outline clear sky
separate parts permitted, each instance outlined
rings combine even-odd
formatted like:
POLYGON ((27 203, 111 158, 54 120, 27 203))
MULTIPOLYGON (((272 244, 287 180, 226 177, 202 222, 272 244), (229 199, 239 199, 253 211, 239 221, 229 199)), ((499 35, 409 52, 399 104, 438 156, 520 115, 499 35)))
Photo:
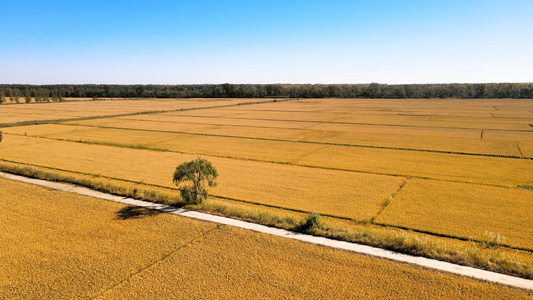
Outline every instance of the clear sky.
POLYGON ((0 83, 58 84, 63 83, 158 84, 245 83, 426 83, 533 82, 533 1, 529 0, 456 0, 395 0, 231 0, 148 1, 140 0, 33 0, 0 0, 0 83))

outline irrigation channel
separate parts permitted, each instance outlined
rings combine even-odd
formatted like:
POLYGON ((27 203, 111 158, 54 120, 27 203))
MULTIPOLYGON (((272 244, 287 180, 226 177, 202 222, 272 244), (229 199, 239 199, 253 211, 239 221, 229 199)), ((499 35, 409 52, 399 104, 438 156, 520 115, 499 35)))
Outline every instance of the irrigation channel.
POLYGON ((37 185, 49 188, 120 203, 141 207, 188 218, 232 226, 276 236, 339 249, 382 258, 394 261, 416 265, 431 269, 491 282, 529 290, 533 290, 533 280, 525 279, 469 267, 454 264, 437 260, 409 255, 373 247, 319 237, 266 226, 253 223, 189 210, 130 198, 126 198, 96 191, 86 188, 64 183, 60 183, 31 178, 0 172, 0 177, 8 179, 37 185))

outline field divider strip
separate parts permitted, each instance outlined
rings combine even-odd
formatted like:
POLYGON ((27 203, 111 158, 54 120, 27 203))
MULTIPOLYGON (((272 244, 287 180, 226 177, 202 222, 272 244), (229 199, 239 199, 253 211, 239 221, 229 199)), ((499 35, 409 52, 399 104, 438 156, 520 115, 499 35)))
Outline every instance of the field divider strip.
POLYGON ((523 156, 523 154, 520 147, 519 146, 518 142, 515 141, 515 144, 521 156, 522 158, 523 156))
POLYGON ((474 268, 454 264, 437 260, 394 252, 389 250, 325 238, 286 230, 228 218, 150 202, 121 197, 95 191, 85 188, 62 183, 51 182, 4 173, 0 173, 4 177, 10 179, 42 186, 55 189, 115 202, 142 207, 180 216, 219 224, 227 225, 244 229, 290 239, 317 245, 320 245, 371 256, 393 261, 416 265, 427 268, 454 274, 528 290, 533 290, 533 280, 525 279, 474 268))
MULTIPOLYGON (((385 201, 382 207, 375 216, 371 218, 371 223, 375 225, 374 220, 379 217, 379 216, 390 204, 394 199, 398 193, 402 190, 405 185, 407 184, 408 178, 406 178, 400 185, 398 189, 389 196, 385 201)), ((379 224, 375 224, 380 226, 382 226, 379 224)))
POLYGON ((96 295, 91 297, 91 299, 96 299, 100 298, 114 289, 124 284, 145 271, 159 264, 190 245, 204 238, 220 228, 221 226, 225 226, 220 224, 215 227, 209 230, 194 238, 170 252, 164 255, 159 259, 151 263, 146 266, 141 268, 135 272, 132 273, 127 277, 120 281, 115 284, 111 285, 110 287, 96 295))

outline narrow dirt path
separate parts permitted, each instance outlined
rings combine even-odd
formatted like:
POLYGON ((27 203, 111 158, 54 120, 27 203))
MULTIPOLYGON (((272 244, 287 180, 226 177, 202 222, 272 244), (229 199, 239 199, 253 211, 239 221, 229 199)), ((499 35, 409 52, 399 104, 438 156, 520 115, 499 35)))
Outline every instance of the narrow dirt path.
POLYGON ((491 282, 529 290, 533 290, 533 280, 525 279, 497 273, 436 260, 408 255, 378 248, 303 234, 238 220, 159 204, 112 195, 69 184, 53 182, 42 180, 29 178, 11 174, 0 172, 0 176, 7 179, 19 181, 54 189, 121 203, 131 205, 138 206, 184 217, 232 226, 281 237, 344 250, 420 266, 441 271, 491 282))

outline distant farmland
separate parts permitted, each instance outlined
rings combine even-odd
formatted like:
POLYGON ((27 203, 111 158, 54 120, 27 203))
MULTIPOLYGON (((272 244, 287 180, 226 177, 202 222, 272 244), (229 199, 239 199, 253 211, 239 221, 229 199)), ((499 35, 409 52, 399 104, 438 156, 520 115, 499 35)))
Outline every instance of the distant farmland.
POLYGON ((0 144, 0 163, 7 168, 28 166, 48 172, 112 182, 127 186, 176 192, 171 179, 173 171, 178 164, 199 156, 206 158, 219 170, 218 187, 211 189, 211 201, 219 204, 300 216, 311 211, 326 216, 328 221, 344 228, 365 228, 379 235, 405 235, 460 252, 478 251, 483 255, 494 255, 520 263, 525 270, 533 275, 533 205, 533 100, 389 99, 314 99, 273 101, 269 99, 223 99, 169 100, 126 100, 43 103, 0 106, 3 140, 0 144))

